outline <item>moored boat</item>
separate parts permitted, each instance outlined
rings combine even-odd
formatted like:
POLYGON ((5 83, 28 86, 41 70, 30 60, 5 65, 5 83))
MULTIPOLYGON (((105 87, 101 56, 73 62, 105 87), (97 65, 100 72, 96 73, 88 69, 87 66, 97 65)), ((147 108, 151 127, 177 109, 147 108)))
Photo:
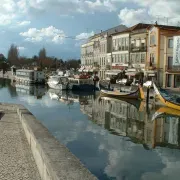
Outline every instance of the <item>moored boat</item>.
POLYGON ((47 83, 50 88, 61 90, 68 90, 70 88, 69 85, 69 81, 67 77, 61 76, 55 75, 57 76, 50 76, 47 83))
POLYGON ((144 104, 145 102, 140 100, 132 99, 120 99, 112 97, 109 97, 101 96, 100 95, 99 100, 103 99, 109 101, 117 102, 122 103, 127 103, 132 105, 140 112, 142 112, 144 108, 144 104))
POLYGON ((139 86, 137 90, 132 91, 122 92, 119 90, 102 90, 100 91, 102 96, 106 96, 118 98, 122 98, 133 99, 144 99, 144 93, 141 86, 139 86))
POLYGON ((74 78, 68 78, 69 80, 69 86, 71 90, 80 91, 88 91, 99 90, 98 83, 98 82, 95 84, 94 85, 93 79, 89 78, 80 78, 76 77, 74 78))
POLYGON ((158 118, 165 117, 169 117, 167 116, 174 117, 180 117, 180 111, 172 108, 170 108, 166 106, 159 108, 154 114, 152 117, 152 121, 158 118))
POLYGON ((180 97, 177 98, 177 97, 171 94, 165 90, 157 87, 155 83, 153 83, 154 90, 161 102, 168 107, 171 108, 175 109, 180 110, 180 97))

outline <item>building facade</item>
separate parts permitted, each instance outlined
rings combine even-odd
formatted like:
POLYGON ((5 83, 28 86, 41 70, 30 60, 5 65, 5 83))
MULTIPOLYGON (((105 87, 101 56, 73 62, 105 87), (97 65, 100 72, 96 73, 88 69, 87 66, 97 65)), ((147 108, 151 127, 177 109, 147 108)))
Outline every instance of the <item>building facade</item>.
MULTIPOLYGON (((169 58, 169 62, 171 61, 170 58, 172 58, 172 56, 170 56, 171 53, 172 55, 172 40, 170 43, 168 48, 168 40, 164 37, 167 36, 169 33, 169 35, 176 34, 180 29, 180 27, 173 26, 169 26, 159 25, 155 24, 157 25, 152 25, 149 29, 149 45, 147 57, 147 63, 146 70, 149 74, 154 75, 155 75, 158 82, 160 86, 164 86, 165 88, 165 83, 163 83, 165 78, 166 71, 166 64, 168 60, 168 56, 169 58), (169 55, 166 54, 167 53, 169 53, 169 55)), ((171 79, 171 76, 167 76, 170 77, 171 79)))
POLYGON ((125 70, 128 68, 129 60, 129 32, 130 31, 126 30, 125 31, 113 34, 112 33, 112 38, 111 49, 110 47, 111 52, 108 52, 107 56, 108 62, 109 67, 110 69, 106 71, 106 79, 109 79, 111 76, 116 75, 124 70, 125 70))
MULTIPOLYGON (((174 43, 174 36, 171 35, 173 34, 165 34, 164 37, 164 50, 165 48, 164 55, 164 70, 163 83, 163 87, 166 88, 170 88, 179 89, 180 87, 180 66, 174 66, 173 63, 173 50, 177 47, 173 47, 174 43)), ((177 38, 180 38, 180 34, 178 31, 176 34, 177 38)))
POLYGON ((112 40, 111 35, 115 33, 116 32, 120 32, 126 29, 127 29, 127 27, 123 25, 119 25, 119 26, 109 29, 105 31, 101 31, 101 33, 96 34, 88 39, 88 42, 82 45, 81 48, 81 66, 80 71, 83 71, 83 68, 85 71, 91 70, 89 71, 94 71, 98 72, 100 79, 105 79, 105 74, 106 70, 110 69, 108 65, 112 62, 108 62, 108 60, 107 56, 108 52, 111 52, 111 48, 112 40), (86 70, 84 69, 88 69, 89 70, 86 70))

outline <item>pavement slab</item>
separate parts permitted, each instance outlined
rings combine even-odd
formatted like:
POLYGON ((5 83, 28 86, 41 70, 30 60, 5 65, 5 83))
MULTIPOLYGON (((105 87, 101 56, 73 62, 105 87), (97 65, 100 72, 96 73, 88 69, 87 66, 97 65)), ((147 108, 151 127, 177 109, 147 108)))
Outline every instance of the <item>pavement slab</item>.
POLYGON ((29 145, 27 140, 21 123, 19 119, 16 111, 10 110, 6 111, 8 110, 1 111, 0 109, 0 180, 41 180, 38 170, 33 156, 29 145))

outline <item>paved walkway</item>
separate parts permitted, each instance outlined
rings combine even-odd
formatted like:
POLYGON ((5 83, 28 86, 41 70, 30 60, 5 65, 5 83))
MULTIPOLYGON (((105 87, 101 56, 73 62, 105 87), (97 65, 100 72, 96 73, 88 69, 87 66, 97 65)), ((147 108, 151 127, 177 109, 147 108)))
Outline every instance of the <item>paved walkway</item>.
POLYGON ((26 138, 25 135, 24 131, 18 117, 17 113, 15 111, 11 111, 7 110, 9 111, 2 111, 0 114, 0 180, 40 180, 40 178, 39 173, 32 154, 26 138))

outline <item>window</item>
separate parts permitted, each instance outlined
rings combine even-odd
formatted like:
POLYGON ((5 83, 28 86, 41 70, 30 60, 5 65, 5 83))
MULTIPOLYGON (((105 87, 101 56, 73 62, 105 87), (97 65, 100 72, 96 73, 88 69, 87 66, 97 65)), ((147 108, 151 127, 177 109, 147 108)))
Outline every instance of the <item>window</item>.
POLYGON ((150 63, 154 64, 155 62, 155 58, 154 54, 150 54, 150 63))
POLYGON ((130 39, 126 38, 126 48, 124 49, 128 50, 129 44, 129 40, 130 39))
POLYGON ((120 62, 120 59, 121 57, 119 53, 118 58, 118 62, 120 62))
POLYGON ((168 48, 173 48, 173 39, 169 39, 168 42, 168 48))
POLYGON ((123 55, 119 54, 119 62, 122 62, 122 56, 123 55))
POLYGON ((169 74, 167 76, 167 87, 171 87, 172 85, 172 76, 173 75, 169 74))
POLYGON ((141 63, 145 63, 145 54, 141 54, 141 63))
POLYGON ((136 54, 136 63, 139 63, 140 61, 140 54, 136 54))
POLYGON ((180 86, 180 75, 175 75, 175 83, 174 81, 175 88, 179 88, 180 86))
POLYGON ((124 63, 128 63, 129 61, 129 57, 127 53, 126 56, 126 62, 124 63))
POLYGON ((150 45, 155 45, 155 35, 151 35, 150 38, 150 45))
POLYGON ((121 59, 122 57, 122 63, 126 62, 125 61, 125 55, 123 53, 121 59))
POLYGON ((113 40, 113 50, 115 46, 115 40, 113 40))
POLYGON ((131 54, 131 62, 134 63, 135 63, 135 54, 131 54))
POLYGON ((173 65, 173 57, 168 57, 168 69, 172 69, 173 65))
POLYGON ((138 38, 136 41, 136 47, 139 47, 140 45, 140 40, 138 38))
POLYGON ((124 38, 122 38, 122 50, 124 50, 124 45, 125 43, 124 38))

